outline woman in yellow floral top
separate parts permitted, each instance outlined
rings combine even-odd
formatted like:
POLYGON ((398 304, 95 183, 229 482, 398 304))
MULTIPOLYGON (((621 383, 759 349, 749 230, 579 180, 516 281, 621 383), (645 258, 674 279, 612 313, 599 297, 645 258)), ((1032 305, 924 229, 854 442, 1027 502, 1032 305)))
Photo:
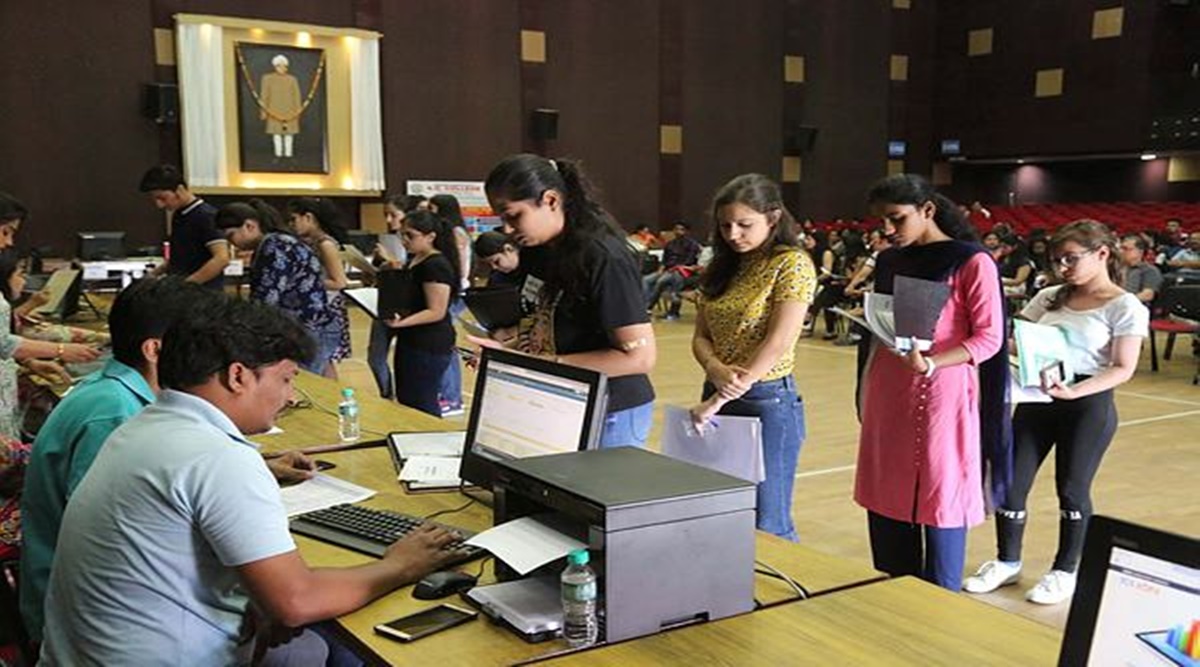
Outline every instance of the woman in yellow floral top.
POLYGON ((715 193, 712 212, 718 231, 714 236, 714 258, 702 276, 700 305, 693 341, 693 354, 705 371, 704 402, 693 411, 697 421, 704 421, 713 413, 759 417, 761 421, 765 478, 758 486, 757 528, 794 541, 798 539, 790 511, 795 470, 805 430, 802 400, 797 395, 793 375, 794 347, 815 290, 816 278, 812 262, 800 247, 793 230, 794 220, 783 204, 778 185, 761 174, 745 174, 732 180, 715 193))

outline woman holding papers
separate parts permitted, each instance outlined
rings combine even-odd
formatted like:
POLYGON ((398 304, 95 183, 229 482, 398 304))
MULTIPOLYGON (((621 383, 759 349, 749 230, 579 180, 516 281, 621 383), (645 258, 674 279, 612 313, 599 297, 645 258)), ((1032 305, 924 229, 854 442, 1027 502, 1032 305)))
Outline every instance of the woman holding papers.
MULTIPOLYGON (((904 174, 885 178, 870 189, 868 197, 894 247, 879 254, 875 271, 877 293, 892 295, 897 276, 947 284, 949 293, 935 318, 931 348, 900 353, 873 336, 861 388, 861 433, 854 495, 857 503, 868 510, 869 530, 875 568, 893 575, 915 575, 954 591, 961 587, 967 528, 983 521, 985 509, 981 453, 1006 442, 1003 431, 1009 417, 1004 406, 1007 361, 1001 350, 1004 337, 1003 297, 996 264, 981 246, 973 242, 974 234, 957 207, 919 176, 904 174)), ((992 473, 1002 481, 1008 466, 1001 465, 992 473)))
MULTIPOLYGON (((506 157, 490 173, 484 186, 492 208, 501 218, 505 231, 520 247, 521 287, 524 313, 516 337, 505 344, 521 351, 605 373, 609 378, 608 412, 600 437, 600 446, 644 446, 651 427, 654 392, 647 374, 653 368, 656 357, 655 338, 643 302, 639 264, 616 221, 596 200, 582 172, 572 160, 550 160, 530 153, 506 157)), ((478 344, 497 346, 499 342, 475 338, 478 344)))
MULTIPOLYGON (((455 332, 451 323, 449 308, 452 295, 459 283, 457 250, 451 230, 444 220, 429 211, 419 210, 407 213, 401 235, 408 257, 407 270, 411 272, 413 284, 420 287, 414 290, 415 301, 411 312, 394 314, 385 323, 398 332, 394 357, 395 394, 398 402, 438 417, 442 415, 439 404, 439 383, 455 355, 455 332)), ((386 318, 388 313, 380 313, 380 318, 386 318)))
POLYGON ((299 322, 318 343, 317 355, 304 369, 320 374, 330 363, 335 350, 334 344, 324 345, 319 333, 329 327, 332 319, 324 286, 320 260, 309 246, 283 229, 279 212, 261 199, 252 199, 248 203, 236 202, 224 206, 217 214, 216 225, 237 249, 253 251, 253 260, 249 272, 251 298, 274 306, 299 322))
POLYGON ((288 202, 288 211, 292 228, 301 239, 308 243, 320 260, 324 273, 324 281, 331 320, 319 333, 321 349, 331 348, 334 352, 323 372, 326 377, 337 378, 335 362, 351 357, 351 350, 348 317, 345 307, 345 298, 341 291, 347 287, 348 283, 340 253, 341 244, 347 240, 345 230, 338 221, 339 213, 335 205, 326 198, 301 197, 288 202))
POLYGON ((717 191, 713 203, 713 216, 719 233, 713 236, 713 259, 702 275, 697 320, 693 338, 693 354, 707 375, 703 391, 705 402, 693 410, 694 419, 704 422, 714 413, 758 417, 762 424, 762 442, 765 477, 757 489, 757 528, 797 542, 798 537, 791 515, 792 492, 799 453, 805 434, 803 404, 796 392, 794 376, 794 347, 816 288, 815 265, 796 240, 793 218, 784 206, 778 186, 763 174, 745 174, 734 179, 717 191))
POLYGON ((1060 360, 1075 382, 1043 373, 1044 390, 1053 400, 1048 403, 1024 403, 1017 407, 1013 420, 1014 446, 1014 480, 1005 500, 996 512, 998 559, 984 563, 963 585, 968 592, 985 593, 1018 581, 1021 568, 1022 537, 1026 520, 1026 500, 1041 463, 1055 447, 1056 486, 1060 509, 1059 544, 1052 568, 1025 596, 1031 602, 1053 605, 1070 597, 1075 589, 1075 574, 1083 546, 1086 524, 1092 510, 1089 488, 1119 423, 1112 395, 1115 387, 1129 380, 1135 372, 1142 340, 1148 333, 1149 311, 1134 295, 1124 290, 1119 279, 1121 269, 1116 237, 1100 222, 1078 221, 1061 228, 1050 241, 1053 260, 1065 283, 1041 290, 1021 312, 1022 319, 1059 328, 1065 331, 1069 358, 1060 360))

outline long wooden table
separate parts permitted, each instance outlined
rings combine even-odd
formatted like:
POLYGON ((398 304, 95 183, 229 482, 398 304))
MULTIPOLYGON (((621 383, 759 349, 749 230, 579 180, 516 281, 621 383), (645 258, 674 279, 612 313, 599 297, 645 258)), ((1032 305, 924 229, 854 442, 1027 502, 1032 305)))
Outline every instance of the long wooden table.
POLYGON ((995 665, 1031 667, 1056 663, 1060 639, 1057 630, 911 577, 905 577, 845 590, 810 600, 581 652, 544 662, 554 666, 625 667, 637 665, 849 665, 864 666, 995 665))
MULTIPOLYGON (((481 620, 406 645, 374 634, 373 626, 431 606, 436 602, 415 600, 407 586, 358 611, 337 619, 346 639, 367 659, 382 664, 503 665, 551 654, 565 647, 559 640, 530 645, 508 631, 481 620)), ((319 454, 319 458, 337 465, 328 474, 377 490, 377 495, 362 504, 421 516, 460 507, 468 500, 456 492, 408 494, 398 483, 390 457, 383 445, 319 454)), ((839 558, 762 533, 756 533, 757 559, 795 578, 814 596, 884 579, 883 575, 866 564, 839 558)), ((336 415, 320 408, 336 407, 338 386, 333 381, 303 373, 298 385, 319 407, 291 410, 278 421, 284 433, 255 438, 267 453, 336 442, 336 415)), ((379 432, 453 430, 455 425, 375 397, 359 397, 363 427, 379 432)), ((369 562, 370 557, 301 536, 295 538, 302 555, 312 567, 339 567, 369 562)), ((434 519, 472 531, 480 531, 492 526, 491 509, 475 502, 463 510, 434 519)), ((756 580, 756 600, 767 606, 792 601, 796 597, 791 588, 778 579, 760 575, 756 580)), ((481 578, 481 584, 496 580, 489 562, 481 578)), ((464 572, 479 573, 479 562, 462 565, 464 572)))

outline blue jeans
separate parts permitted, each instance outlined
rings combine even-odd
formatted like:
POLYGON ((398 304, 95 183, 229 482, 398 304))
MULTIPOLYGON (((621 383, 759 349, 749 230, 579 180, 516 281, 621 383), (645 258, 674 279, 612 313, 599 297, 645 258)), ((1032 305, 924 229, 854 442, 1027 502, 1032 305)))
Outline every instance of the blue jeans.
POLYGON ((438 385, 452 359, 457 355, 454 351, 438 352, 409 347, 397 344, 394 356, 394 373, 396 385, 396 398, 399 403, 441 418, 439 402, 438 385))
POLYGON ((624 446, 631 446, 644 448, 650 431, 653 414, 653 401, 641 405, 610 413, 606 415, 599 442, 599 447, 604 448, 624 446))
POLYGON ((967 529, 963 527, 955 528, 942 528, 899 521, 868 511, 869 534, 875 568, 894 576, 913 575, 952 591, 961 591, 965 554, 967 529))
MULTIPOLYGON (((791 541, 798 541, 798 536, 791 514, 792 495, 800 450, 806 434, 803 403, 796 393, 794 377, 789 376, 776 380, 757 382, 742 397, 723 406, 719 413, 725 415, 758 417, 762 425, 762 440, 765 477, 757 486, 757 528, 791 541)), ((706 382, 703 391, 704 399, 715 393, 715 387, 706 382)))
POLYGON ((393 330, 381 321, 372 319, 369 336, 369 342, 367 356, 367 362, 376 382, 381 397, 389 399, 393 397, 394 391, 393 379, 389 362, 388 355, 393 336, 393 330))
MULTIPOLYGON (((462 406, 462 372, 460 360, 455 353, 439 382, 439 395, 440 399, 456 406, 462 406)), ((455 296, 450 305, 449 310, 453 321, 457 321, 466 308, 462 299, 455 296)))
POLYGON ((316 345, 316 354, 311 362, 303 366, 304 369, 319 375, 324 373, 325 369, 332 363, 332 358, 341 345, 340 329, 334 325, 328 325, 322 328, 310 329, 309 333, 316 345))
POLYGON ((650 310, 659 299, 664 290, 671 296, 671 312, 677 311, 681 300, 680 295, 685 279, 678 271, 665 271, 661 273, 649 274, 643 278, 643 288, 646 301, 646 309, 650 310))

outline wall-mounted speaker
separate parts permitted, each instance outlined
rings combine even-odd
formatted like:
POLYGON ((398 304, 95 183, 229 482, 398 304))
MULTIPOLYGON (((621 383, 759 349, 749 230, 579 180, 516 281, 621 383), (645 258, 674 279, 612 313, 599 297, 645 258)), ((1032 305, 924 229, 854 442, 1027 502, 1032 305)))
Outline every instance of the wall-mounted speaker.
POLYGON ((559 112, 557 109, 539 108, 531 111, 530 124, 530 135, 533 140, 540 141, 557 140, 559 112))
POLYGON ((161 125, 177 123, 179 114, 179 102, 177 85, 173 83, 151 83, 143 85, 143 93, 142 108, 144 117, 161 125))
POLYGON ((818 132, 816 127, 799 125, 792 128, 786 133, 784 144, 785 154, 794 155, 810 152, 814 147, 818 132))

